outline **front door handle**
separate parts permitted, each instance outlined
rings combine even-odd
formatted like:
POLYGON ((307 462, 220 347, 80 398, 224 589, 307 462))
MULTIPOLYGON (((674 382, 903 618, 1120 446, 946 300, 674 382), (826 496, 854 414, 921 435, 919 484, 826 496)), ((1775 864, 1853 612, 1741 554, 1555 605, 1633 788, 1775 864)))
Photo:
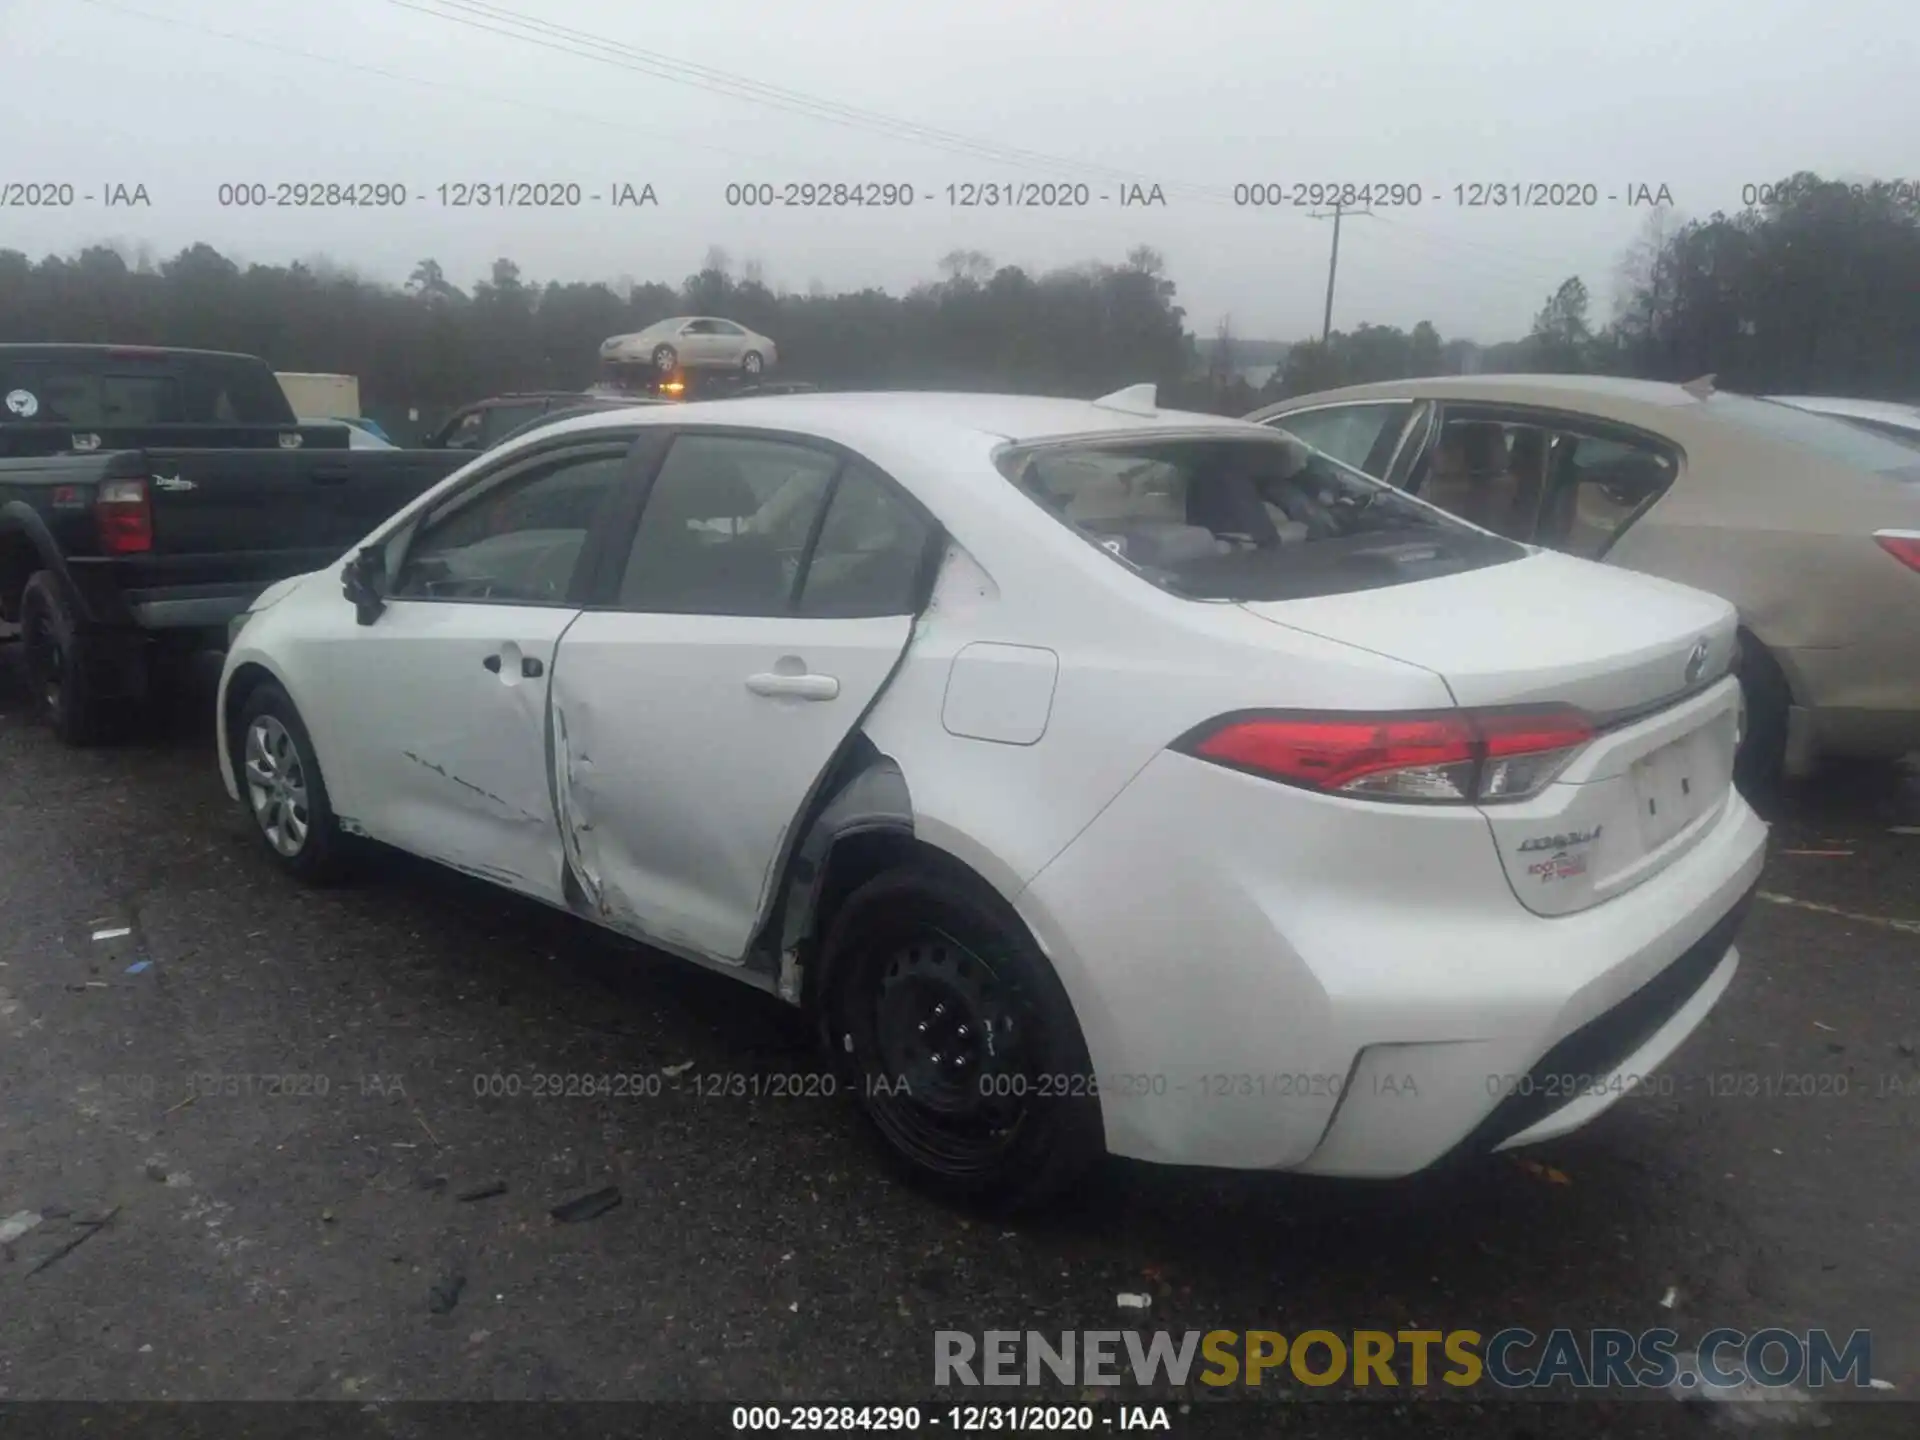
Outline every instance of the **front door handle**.
POLYGON ((817 701, 837 699, 840 688, 837 678, 828 675, 763 673, 749 676, 745 684, 752 693, 765 696, 792 697, 817 701))

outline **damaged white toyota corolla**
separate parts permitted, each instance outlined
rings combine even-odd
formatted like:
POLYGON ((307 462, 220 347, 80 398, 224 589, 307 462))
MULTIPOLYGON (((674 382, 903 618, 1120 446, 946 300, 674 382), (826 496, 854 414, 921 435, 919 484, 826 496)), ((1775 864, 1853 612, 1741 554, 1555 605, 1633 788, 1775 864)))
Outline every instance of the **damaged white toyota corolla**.
POLYGON ((1159 410, 1143 386, 1097 402, 959 395, 801 395, 602 413, 555 425, 481 457, 388 522, 335 568, 273 587, 236 626, 218 701, 222 772, 275 860, 301 878, 326 878, 368 839, 433 859, 722 971, 814 1013, 838 1074, 895 1156, 947 1192, 1003 1207, 1038 1200, 1104 1152, 1162 1162, 1384 1177, 1416 1171, 1449 1154, 1530 1143, 1577 1128, 1633 1087, 1700 1023, 1735 973, 1734 931, 1762 864, 1765 830, 1729 782, 1740 715, 1733 608, 1700 592, 1515 544, 1451 518, 1265 427, 1159 410))

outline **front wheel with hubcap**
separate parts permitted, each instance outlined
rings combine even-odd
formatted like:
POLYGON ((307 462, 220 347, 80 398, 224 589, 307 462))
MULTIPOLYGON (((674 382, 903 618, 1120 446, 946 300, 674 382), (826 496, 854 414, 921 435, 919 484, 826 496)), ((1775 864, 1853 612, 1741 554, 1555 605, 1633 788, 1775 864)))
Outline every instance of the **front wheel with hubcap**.
POLYGON ((850 895, 830 925, 821 957, 827 972, 828 1039, 846 1070, 864 1114, 891 1156, 918 1182, 944 1196, 1000 1213, 1032 1207, 1066 1189, 1104 1150, 1099 1101, 1083 1039, 1058 979, 1009 908, 982 884, 929 868, 911 866, 884 873, 850 895))
POLYGON ((347 842, 335 819, 308 733, 289 697, 277 684, 263 683, 250 695, 234 734, 237 738, 236 775, 255 832, 277 864, 300 879, 320 884, 340 877, 345 869, 347 842))
POLYGON ((670 375, 678 365, 677 351, 670 345, 663 344, 656 347, 652 354, 652 361, 655 371, 663 375, 670 375))

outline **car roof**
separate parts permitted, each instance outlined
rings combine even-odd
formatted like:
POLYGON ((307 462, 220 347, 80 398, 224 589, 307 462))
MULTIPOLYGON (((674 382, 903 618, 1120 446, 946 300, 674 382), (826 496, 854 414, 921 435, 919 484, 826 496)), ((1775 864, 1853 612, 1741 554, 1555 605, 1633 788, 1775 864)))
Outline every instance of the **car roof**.
POLYGON ((1699 403, 1697 396, 1678 383, 1621 377, 1577 374, 1525 374, 1517 373, 1420 377, 1368 383, 1292 397, 1253 413, 1260 415, 1275 414, 1305 406, 1338 403, 1371 398, 1433 398, 1496 401, 1550 405, 1565 404, 1572 395, 1602 400, 1618 405, 1658 408, 1682 407, 1699 403))
POLYGON ((238 352, 143 344, 39 342, 0 343, 0 353, 17 354, 25 358, 49 358, 61 356, 95 356, 111 354, 163 358, 180 357, 244 361, 255 364, 265 364, 256 356, 238 352))
POLYGON ((734 426, 811 434, 859 448, 862 439, 898 441, 903 430, 919 428, 959 438, 1021 442, 1084 437, 1191 433, 1196 430, 1260 436, 1272 433, 1230 417, 1169 410, 1143 414, 1107 408, 1090 400, 962 392, 817 392, 795 394, 720 398, 669 405, 644 405, 583 416, 551 426, 545 434, 585 433, 641 419, 650 424, 734 426))

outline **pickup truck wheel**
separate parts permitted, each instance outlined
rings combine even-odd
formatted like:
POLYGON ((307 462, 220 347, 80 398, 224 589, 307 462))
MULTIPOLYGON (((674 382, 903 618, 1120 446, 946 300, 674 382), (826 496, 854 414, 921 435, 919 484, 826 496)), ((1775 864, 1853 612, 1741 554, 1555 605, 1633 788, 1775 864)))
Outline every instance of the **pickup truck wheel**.
POLYGON ((57 580, 50 572, 38 571, 28 581, 21 600, 21 638, 26 676, 32 702, 64 744, 82 746, 96 743, 106 735, 107 711, 93 690, 88 671, 90 647, 85 633, 57 580))
POLYGON ((249 697, 235 731, 237 739, 236 778, 255 833, 274 862, 288 873, 308 883, 325 884, 343 878, 349 868, 349 839, 338 827, 308 732, 290 698, 278 685, 268 682, 257 687, 249 697))
POLYGON ((1000 1215, 1033 1208, 1063 1193, 1105 1153, 1100 1104, 1082 1037, 1063 987, 1015 915, 985 885, 918 864, 880 874, 850 895, 831 920, 823 948, 830 1043, 861 1108, 889 1155, 912 1181, 948 1200, 1000 1215))

